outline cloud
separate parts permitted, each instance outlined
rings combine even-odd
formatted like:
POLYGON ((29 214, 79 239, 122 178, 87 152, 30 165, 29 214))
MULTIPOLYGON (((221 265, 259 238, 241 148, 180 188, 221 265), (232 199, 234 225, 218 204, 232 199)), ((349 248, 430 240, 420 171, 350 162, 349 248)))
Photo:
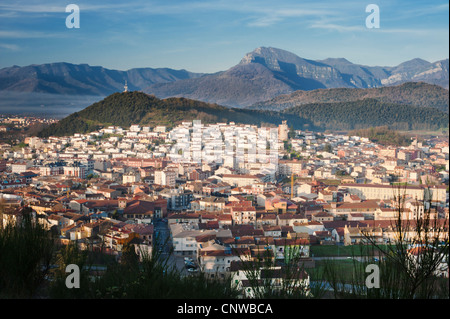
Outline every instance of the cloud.
POLYGON ((27 5, 16 3, 18 4, 0 4, 0 10, 5 11, 17 13, 58 13, 65 12, 65 6, 45 5, 27 5))
MULTIPOLYGON (((25 16, 29 17, 31 15, 35 17, 44 17, 50 14, 66 14, 66 6, 72 2, 69 1, 63 5, 50 3, 30 4, 16 3, 4 4, 0 4, 0 11, 4 12, 0 13, 6 17, 10 16, 12 17, 25 16)), ((85 3, 85 4, 81 1, 76 1, 72 3, 79 5, 80 11, 89 12, 110 12, 115 10, 126 9, 130 9, 130 3, 112 4, 97 4, 85 3)))
POLYGON ((248 26, 253 27, 266 27, 271 26, 277 23, 283 19, 281 17, 273 16, 267 16, 265 17, 255 18, 255 19, 247 24, 248 26))
POLYGON ((351 26, 346 26, 337 24, 329 23, 314 23, 309 26, 310 28, 319 29, 323 29, 341 32, 348 32, 363 31, 367 31, 367 29, 365 25, 355 26, 357 25, 351 26))
POLYGON ((5 49, 11 51, 19 51, 20 49, 20 47, 14 44, 0 43, 0 49, 5 49))
POLYGON ((0 38, 24 39, 41 38, 51 38, 63 37, 68 36, 62 33, 36 32, 38 31, 20 31, 16 30, 8 31, 0 30, 0 38))
POLYGON ((318 19, 326 15, 333 14, 329 11, 309 9, 304 9, 296 7, 288 8, 276 9, 273 10, 269 9, 263 10, 259 12, 260 17, 254 18, 254 20, 248 23, 248 26, 255 27, 265 27, 274 25, 287 19, 299 18, 304 19, 318 19))
POLYGON ((420 18, 426 16, 434 16, 437 14, 448 14, 449 8, 449 2, 440 4, 427 3, 426 5, 418 6, 405 6, 404 9, 399 12, 399 16, 403 19, 413 19, 420 18))
POLYGON ((365 24, 357 25, 352 25, 348 26, 331 23, 315 23, 311 25, 310 24, 309 28, 317 29, 321 29, 340 32, 340 33, 353 32, 374 32, 388 35, 411 36, 424 38, 425 37, 435 36, 448 35, 448 29, 432 28, 427 29, 421 28, 406 28, 384 27, 382 24, 381 27, 376 29, 368 29, 365 24))

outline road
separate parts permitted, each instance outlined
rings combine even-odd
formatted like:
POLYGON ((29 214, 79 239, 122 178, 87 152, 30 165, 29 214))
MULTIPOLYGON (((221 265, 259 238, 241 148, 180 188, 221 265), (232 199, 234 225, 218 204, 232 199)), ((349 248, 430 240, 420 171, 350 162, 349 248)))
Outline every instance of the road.
POLYGON ((161 219, 158 219, 153 222, 154 228, 154 248, 158 253, 160 259, 167 262, 169 267, 175 267, 183 275, 189 275, 185 267, 184 258, 181 256, 175 256, 172 252, 173 243, 170 237, 170 231, 167 223, 161 219))
POLYGON ((158 251, 163 255, 168 254, 170 251, 170 247, 172 247, 172 243, 170 237, 170 232, 167 223, 160 219, 154 221, 154 248, 158 251))

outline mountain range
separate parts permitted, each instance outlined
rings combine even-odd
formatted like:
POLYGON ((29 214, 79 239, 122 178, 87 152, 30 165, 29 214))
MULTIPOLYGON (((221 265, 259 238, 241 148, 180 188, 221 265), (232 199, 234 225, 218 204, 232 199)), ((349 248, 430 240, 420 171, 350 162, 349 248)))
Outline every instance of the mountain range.
POLYGON ((261 47, 246 55, 239 64, 226 71, 204 76, 194 79, 189 79, 168 83, 151 85, 143 91, 163 98, 171 96, 185 97, 235 107, 243 107, 281 95, 291 93, 298 90, 307 91, 318 89, 343 88, 369 88, 395 85, 412 81, 441 85, 448 90, 448 59, 432 63, 417 59, 403 63, 396 67, 372 67, 354 64, 344 59, 331 59, 316 61, 301 58, 294 54, 280 49, 261 47))
POLYGON ((343 58, 332 58, 317 61, 302 58, 288 51, 267 47, 260 47, 245 55, 239 63, 227 70, 211 74, 196 73, 183 70, 142 68, 125 71, 112 70, 97 66, 90 66, 86 64, 77 65, 66 63, 57 63, 20 67, 16 66, 0 69, 0 92, 33 92, 59 94, 96 95, 103 97, 122 90, 126 80, 129 89, 151 94, 159 98, 182 97, 232 107, 246 107, 297 91, 310 91, 322 89, 366 89, 397 85, 407 82, 422 82, 439 86, 448 90, 449 86, 448 59, 434 62, 430 62, 420 59, 411 60, 394 67, 370 66, 355 64, 343 58))
POLYGON ((177 70, 166 68, 139 68, 123 71, 107 69, 99 66, 90 66, 86 64, 77 65, 68 63, 50 63, 52 64, 33 65, 22 67, 16 66, 0 69, 0 91, 47 93, 55 94, 74 95, 105 96, 119 91, 123 91, 126 81, 129 90, 139 90, 155 83, 167 83, 202 76, 202 74, 194 73, 184 70, 177 70))

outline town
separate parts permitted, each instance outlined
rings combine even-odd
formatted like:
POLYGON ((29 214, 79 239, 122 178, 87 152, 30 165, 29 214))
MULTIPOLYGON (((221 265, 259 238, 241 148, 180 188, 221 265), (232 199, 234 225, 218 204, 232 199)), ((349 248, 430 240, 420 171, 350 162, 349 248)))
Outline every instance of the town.
POLYGON ((40 124, 50 124, 58 121, 55 119, 39 117, 31 116, 20 116, 0 114, 0 132, 6 132, 15 129, 21 129, 29 127, 33 125, 40 124))
MULTIPOLYGON (((246 261, 257 261, 264 252, 282 269, 288 253, 287 246, 296 248, 305 267, 300 277, 302 285, 309 286, 310 279, 308 271, 317 265, 316 257, 345 256, 346 248, 370 242, 382 245, 395 240, 397 235, 393 225, 399 216, 406 220, 416 220, 424 217, 425 211, 429 209, 431 219, 445 223, 449 218, 448 192, 449 154, 448 138, 413 139, 410 146, 383 146, 363 137, 296 130, 291 129, 285 121, 277 127, 261 127, 231 123, 204 124, 199 121, 185 122, 171 129, 164 126, 144 127, 136 125, 126 128, 111 126, 92 133, 61 137, 40 138, 27 136, 19 148, 5 144, 1 145, 0 175, 1 227, 19 221, 23 207, 30 207, 47 229, 56 229, 62 244, 75 243, 81 247, 103 248, 106 253, 120 260, 124 247, 132 245, 137 253, 166 255, 172 264, 187 276, 201 272, 212 278, 220 279, 230 275, 244 297, 255 297, 253 290, 248 289, 249 280, 242 270, 246 261), (397 188, 402 190, 404 207, 398 208, 397 188)), ((275 285, 281 281, 282 270, 270 273, 275 285)), ((448 266, 438 270, 437 276, 448 277, 448 266)))

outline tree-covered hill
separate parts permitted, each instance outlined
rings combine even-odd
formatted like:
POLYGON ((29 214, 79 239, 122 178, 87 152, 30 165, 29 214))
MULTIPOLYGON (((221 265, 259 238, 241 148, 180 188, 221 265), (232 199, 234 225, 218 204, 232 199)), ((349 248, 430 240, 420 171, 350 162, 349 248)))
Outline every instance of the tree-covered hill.
POLYGON ((410 136, 402 134, 397 131, 389 129, 387 126, 383 126, 379 127, 373 127, 369 128, 350 131, 348 134, 350 136, 358 136, 367 138, 373 142, 383 145, 406 146, 410 145, 412 141, 410 136))
POLYGON ((351 102, 371 98, 385 103, 402 104, 423 107, 432 107, 444 112, 449 112, 449 91, 439 86, 425 83, 408 82, 400 85, 374 88, 364 88, 366 89, 349 88, 321 89, 309 91, 298 91, 285 95, 281 95, 271 100, 254 104, 248 108, 263 110, 281 110, 305 104, 322 103, 351 102))
MULTIPOLYGON (((79 112, 74 113, 38 133, 40 137, 57 136, 68 136, 77 133, 85 133, 94 131, 106 126, 114 125, 126 128, 134 124, 153 126, 165 125, 170 128, 184 121, 200 120, 204 123, 233 122, 240 124, 246 124, 259 125, 263 123, 271 125, 278 125, 286 118, 285 114, 274 112, 235 109, 183 98, 177 98, 159 99, 151 95, 136 91, 134 92, 115 93, 79 112)), ((297 128, 301 128, 304 124, 309 122, 299 118, 290 119, 290 124, 297 128)))
POLYGON ((314 126, 324 129, 337 130, 349 130, 372 127, 373 126, 387 126, 392 129, 401 130, 437 130, 441 128, 448 127, 449 114, 434 108, 429 108, 381 102, 375 99, 365 99, 358 101, 350 102, 328 103, 318 103, 301 105, 282 111, 286 114, 299 117, 304 118, 312 122, 314 126))

